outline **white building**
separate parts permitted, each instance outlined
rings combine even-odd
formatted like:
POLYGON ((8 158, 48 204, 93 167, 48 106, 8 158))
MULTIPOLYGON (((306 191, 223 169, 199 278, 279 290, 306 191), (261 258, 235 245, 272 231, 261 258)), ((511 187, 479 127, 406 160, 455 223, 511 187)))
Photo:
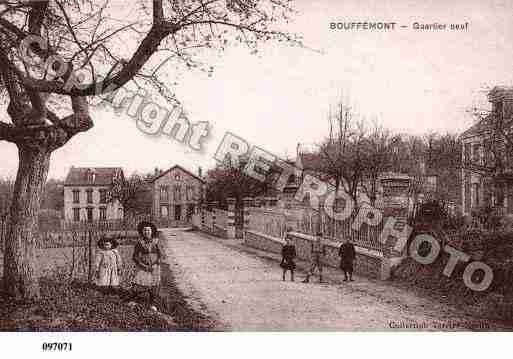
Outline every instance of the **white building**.
POLYGON ((123 208, 121 204, 118 200, 109 201, 109 191, 115 182, 124 180, 124 176, 122 168, 117 167, 111 168, 84 168, 72 167, 69 172, 64 183, 64 220, 70 222, 77 222, 84 221, 89 222, 101 220, 114 220, 123 218, 123 208))
POLYGON ((177 164, 157 176, 151 180, 153 196, 153 216, 157 218, 178 221, 191 221, 194 213, 203 197, 205 181, 201 178, 201 174, 196 175, 177 164))

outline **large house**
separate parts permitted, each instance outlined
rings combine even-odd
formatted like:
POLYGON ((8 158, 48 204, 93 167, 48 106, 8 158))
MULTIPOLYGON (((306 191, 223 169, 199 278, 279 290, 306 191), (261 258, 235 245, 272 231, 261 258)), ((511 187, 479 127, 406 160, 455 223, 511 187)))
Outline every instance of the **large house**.
POLYGON ((468 215, 474 210, 483 207, 493 207, 502 214, 513 214, 513 183, 511 173, 511 159, 506 155, 512 152, 505 150, 506 141, 504 136, 496 130, 498 121, 507 136, 511 139, 511 126, 513 119, 513 87, 496 86, 488 94, 488 99, 492 106, 492 111, 477 123, 460 135, 462 143, 462 160, 464 165, 462 171, 462 200, 463 214, 468 215), (502 165, 497 166, 497 157, 502 165))
POLYGON ((109 192, 116 181, 122 181, 124 177, 122 168, 116 167, 97 167, 93 168, 71 167, 64 183, 64 215, 65 221, 81 222, 82 221, 91 222, 101 220, 114 220, 123 218, 123 208, 121 204, 118 200, 109 201, 109 192))
POLYGON ((201 175, 196 175, 177 164, 153 178, 151 182, 153 195, 153 216, 159 218, 180 221, 190 221, 198 206, 203 198, 205 182, 201 175))

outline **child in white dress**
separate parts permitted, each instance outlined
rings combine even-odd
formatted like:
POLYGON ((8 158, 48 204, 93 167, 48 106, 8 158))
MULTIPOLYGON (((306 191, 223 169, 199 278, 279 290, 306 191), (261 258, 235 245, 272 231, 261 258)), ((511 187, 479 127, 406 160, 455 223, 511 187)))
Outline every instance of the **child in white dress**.
POLYGON ((116 240, 104 238, 98 242, 99 249, 96 254, 95 267, 94 265, 95 271, 96 284, 104 294, 117 292, 120 284, 120 280, 122 272, 122 260, 117 248, 118 244, 116 240))

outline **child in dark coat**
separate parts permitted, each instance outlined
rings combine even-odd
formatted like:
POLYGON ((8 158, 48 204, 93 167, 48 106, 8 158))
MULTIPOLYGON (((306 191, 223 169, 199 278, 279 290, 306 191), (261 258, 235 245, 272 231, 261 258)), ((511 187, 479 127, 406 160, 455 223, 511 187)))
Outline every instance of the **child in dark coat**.
POLYGON ((347 239, 344 239, 343 243, 340 247, 339 251, 340 263, 340 267, 343 272, 345 277, 344 281, 348 281, 349 276, 349 281, 353 281, 352 275, 353 273, 353 263, 356 256, 354 245, 347 239))
POLYGON ((286 243, 282 248, 282 260, 280 264, 283 270, 283 281, 285 281, 286 272, 289 271, 291 272, 291 281, 294 281, 294 270, 296 266, 294 260, 296 256, 296 249, 287 234, 291 231, 289 229, 285 234, 284 239, 286 243))

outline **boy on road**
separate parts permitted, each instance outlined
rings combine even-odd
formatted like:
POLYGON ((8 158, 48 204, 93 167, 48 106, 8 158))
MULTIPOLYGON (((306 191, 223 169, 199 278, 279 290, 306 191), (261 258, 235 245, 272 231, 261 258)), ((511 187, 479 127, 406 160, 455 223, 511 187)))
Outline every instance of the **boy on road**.
POLYGON ((316 238, 311 247, 311 259, 312 261, 310 269, 306 277, 302 283, 308 283, 311 275, 312 277, 316 269, 318 270, 319 274, 319 282, 322 283, 322 273, 323 269, 322 262, 322 257, 326 255, 326 251, 325 246, 322 242, 323 235, 321 231, 316 234, 316 238))

